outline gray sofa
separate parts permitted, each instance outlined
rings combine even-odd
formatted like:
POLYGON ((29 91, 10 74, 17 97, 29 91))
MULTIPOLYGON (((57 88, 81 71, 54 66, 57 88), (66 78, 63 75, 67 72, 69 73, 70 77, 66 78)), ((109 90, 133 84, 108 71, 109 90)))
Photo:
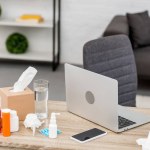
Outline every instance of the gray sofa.
MULTIPOLYGON (((144 79, 150 79, 150 46, 144 46, 146 47, 142 47, 134 49, 133 49, 136 62, 138 77, 144 79)), ((107 36, 120 34, 124 34, 128 36, 130 39, 132 44, 132 40, 130 36, 128 21, 126 16, 117 15, 119 16, 115 16, 109 24, 103 34, 103 36, 107 36)), ((142 28, 141 31, 142 33, 142 28)))
POLYGON ((134 56, 131 44, 128 37, 124 35, 114 35, 116 36, 112 36, 100 38, 90 41, 85 44, 83 50, 83 62, 84 68, 93 72, 107 76, 117 80, 118 82, 118 102, 120 105, 127 106, 134 106, 136 105, 135 96, 136 98, 137 86, 137 74, 134 56))

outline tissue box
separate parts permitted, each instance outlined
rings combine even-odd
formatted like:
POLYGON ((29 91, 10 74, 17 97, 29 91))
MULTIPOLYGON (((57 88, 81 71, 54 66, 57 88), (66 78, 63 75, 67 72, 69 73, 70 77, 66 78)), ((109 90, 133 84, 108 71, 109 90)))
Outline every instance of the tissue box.
POLYGON ((19 120, 24 120, 27 114, 30 113, 34 113, 35 111, 34 92, 28 88, 25 91, 21 92, 13 92, 11 91, 11 87, 7 87, 3 88, 0 88, 0 103, 2 110, 3 108, 7 108, 11 109, 16 110, 19 117, 19 120))

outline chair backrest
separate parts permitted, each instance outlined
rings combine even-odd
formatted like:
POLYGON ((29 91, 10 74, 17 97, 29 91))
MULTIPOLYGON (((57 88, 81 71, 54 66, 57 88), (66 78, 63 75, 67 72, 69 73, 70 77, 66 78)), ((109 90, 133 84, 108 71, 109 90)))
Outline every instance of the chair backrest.
POLYGON ((110 36, 101 38, 87 42, 84 46, 83 51, 83 60, 84 68, 91 71, 110 77, 115 79, 118 80, 118 102, 120 105, 129 106, 135 106, 136 101, 135 103, 137 88, 137 74, 134 56, 131 44, 127 36, 125 35, 113 35, 115 36, 110 36))

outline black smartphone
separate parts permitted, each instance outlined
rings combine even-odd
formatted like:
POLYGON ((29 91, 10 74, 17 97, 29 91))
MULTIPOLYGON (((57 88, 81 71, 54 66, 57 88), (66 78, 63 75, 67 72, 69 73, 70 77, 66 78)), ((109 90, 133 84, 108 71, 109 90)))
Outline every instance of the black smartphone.
POLYGON ((84 143, 95 139, 99 137, 101 137, 107 134, 107 132, 101 130, 96 128, 94 128, 86 131, 72 136, 71 139, 72 139, 80 143, 84 143))

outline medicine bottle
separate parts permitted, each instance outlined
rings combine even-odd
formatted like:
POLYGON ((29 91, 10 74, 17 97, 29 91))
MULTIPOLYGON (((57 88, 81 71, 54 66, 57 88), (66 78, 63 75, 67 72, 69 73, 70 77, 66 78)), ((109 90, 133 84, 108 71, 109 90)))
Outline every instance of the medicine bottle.
POLYGON ((2 131, 2 120, 1 109, 0 112, 0 134, 2 131))
POLYGON ((10 130, 10 109, 2 109, 2 132, 3 136, 7 137, 11 135, 10 130))
POLYGON ((10 113, 10 132, 15 132, 19 131, 19 119, 17 115, 17 112, 15 110, 11 110, 10 113))

